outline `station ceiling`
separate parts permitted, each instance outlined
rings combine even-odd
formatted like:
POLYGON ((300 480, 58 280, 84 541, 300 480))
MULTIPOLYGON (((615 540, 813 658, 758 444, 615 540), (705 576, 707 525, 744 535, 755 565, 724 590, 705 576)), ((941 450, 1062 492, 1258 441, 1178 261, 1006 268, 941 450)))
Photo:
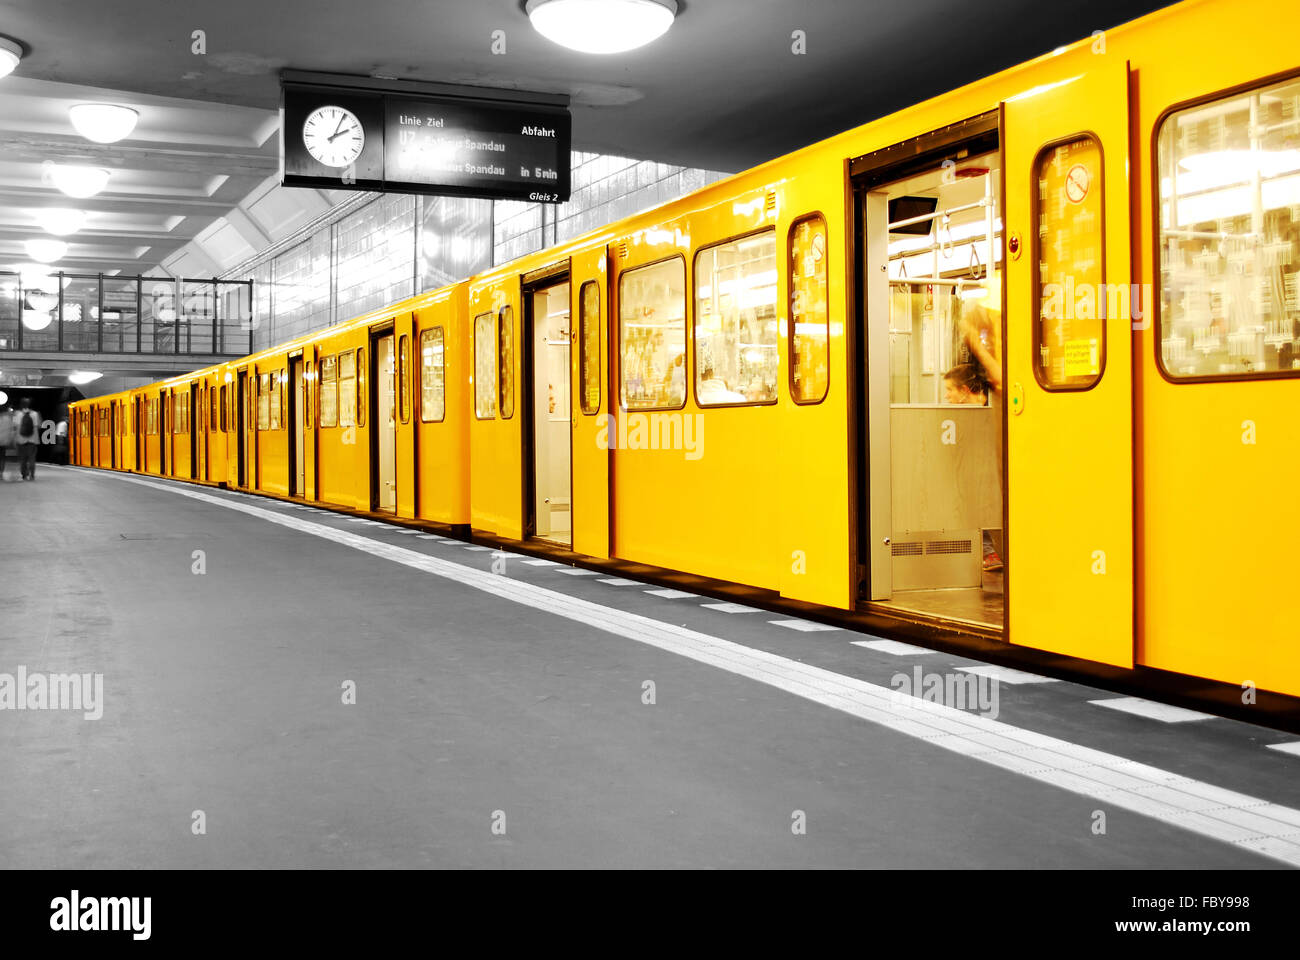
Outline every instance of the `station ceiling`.
POLYGON ((0 0, 0 34, 20 40, 27 52, 16 73, 0 81, 0 268, 26 259, 24 239, 38 234, 41 207, 78 206, 89 216, 56 268, 70 273, 148 273, 184 249, 195 275, 220 275, 224 266, 250 257, 329 208, 339 196, 277 187, 279 72, 287 68, 567 94, 571 97, 575 149, 722 171, 741 169, 1158 8, 1160 0, 1095 0, 1085 6, 1030 0, 680 0, 677 21, 665 36, 639 51, 608 57, 579 54, 554 45, 533 30, 518 0, 0 0), (137 108, 140 126, 123 142, 103 147, 78 137, 67 122, 67 106, 85 100, 109 100, 137 108), (92 163, 112 170, 110 187, 92 200, 70 202, 48 183, 44 161, 92 163), (792 52, 795 30, 803 31, 806 54, 792 52), (204 52, 195 53, 195 31, 203 31, 204 52))

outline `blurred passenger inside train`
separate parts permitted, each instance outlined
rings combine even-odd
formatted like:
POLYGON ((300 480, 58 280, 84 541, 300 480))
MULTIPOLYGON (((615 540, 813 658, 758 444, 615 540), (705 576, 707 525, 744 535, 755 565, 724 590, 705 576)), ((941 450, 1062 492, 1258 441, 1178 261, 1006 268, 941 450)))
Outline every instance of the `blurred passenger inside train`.
POLYGON ((704 367, 700 378, 697 384, 697 401, 703 405, 716 405, 747 402, 745 395, 731 389, 724 379, 717 376, 713 367, 710 363, 704 367))
POLYGON ((966 363, 955 366, 944 375, 945 402, 949 404, 986 405, 988 401, 987 392, 987 385, 980 372, 973 364, 966 363))

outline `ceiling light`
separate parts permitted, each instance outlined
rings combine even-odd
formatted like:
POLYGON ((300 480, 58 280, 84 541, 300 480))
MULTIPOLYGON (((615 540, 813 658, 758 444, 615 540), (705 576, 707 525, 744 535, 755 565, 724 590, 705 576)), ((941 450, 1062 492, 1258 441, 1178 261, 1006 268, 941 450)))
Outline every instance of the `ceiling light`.
POLYGON ((102 103, 83 103, 69 107, 68 114, 73 127, 79 134, 88 139, 100 143, 115 143, 129 136, 136 126, 139 116, 135 110, 121 105, 102 103))
POLYGON ((15 41, 4 37, 0 37, 0 78, 7 76, 15 70, 23 56, 23 47, 15 41))
MULTIPOLYGON (((30 291, 34 290, 46 293, 56 294, 60 287, 60 278, 49 273, 48 267, 38 264, 22 264, 14 268, 20 275, 20 282, 24 291, 30 291)), ((63 286, 70 282, 70 278, 63 278, 63 286)))
POLYGON ((58 305, 58 297, 52 294, 34 291, 27 291, 25 297, 29 309, 44 313, 49 313, 58 305))
POLYGON ((68 374, 68 380, 73 384, 79 386, 89 384, 99 379, 104 375, 100 372, 90 371, 73 371, 68 374))
POLYGON ((86 216, 85 212, 77 209, 67 208, 48 208, 36 211, 36 217, 41 226, 49 233, 56 236, 64 236, 75 233, 81 229, 84 224, 86 216))
POLYGON ((22 312, 22 323, 25 328, 34 331, 38 331, 43 330, 50 325, 52 318, 50 313, 31 309, 27 309, 22 312))
POLYGON ((0 408, 7 403, 9 399, 8 395, 4 391, 0 390, 0 408))
POLYGON ((528 0, 525 9, 535 29, 553 42, 580 52, 598 54, 620 53, 641 47, 663 35, 671 27, 677 12, 676 0, 528 0))
POLYGON ((38 239, 30 239, 25 242, 26 251, 31 258, 42 263, 52 263, 59 260, 67 253, 68 247, 67 243, 61 240, 49 238, 40 238, 38 239))
POLYGON ((49 164, 49 176, 54 185, 65 194, 75 198, 82 199, 94 196, 103 190, 109 178, 109 171, 101 168, 69 164, 49 164))

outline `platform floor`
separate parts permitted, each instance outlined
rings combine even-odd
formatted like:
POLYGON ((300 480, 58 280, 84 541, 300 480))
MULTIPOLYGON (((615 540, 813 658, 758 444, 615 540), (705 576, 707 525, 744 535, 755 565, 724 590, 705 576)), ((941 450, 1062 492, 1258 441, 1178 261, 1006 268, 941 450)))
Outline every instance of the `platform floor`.
POLYGON ((37 482, 0 484, 0 671, 102 673, 105 711, 97 721, 71 711, 0 709, 0 865, 7 867, 1041 867, 1275 867, 1300 866, 1300 738, 1243 723, 1164 710, 1071 682, 1002 674, 994 714, 898 697, 897 676, 955 678, 986 664, 749 608, 281 502, 168 482, 42 465, 37 482), (356 704, 342 703, 346 683, 355 683, 356 704))

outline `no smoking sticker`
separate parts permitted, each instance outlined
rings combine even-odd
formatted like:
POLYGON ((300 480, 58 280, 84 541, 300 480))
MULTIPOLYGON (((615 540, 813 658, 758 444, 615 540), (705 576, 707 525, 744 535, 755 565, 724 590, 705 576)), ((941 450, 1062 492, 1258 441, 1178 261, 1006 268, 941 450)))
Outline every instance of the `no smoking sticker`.
POLYGON ((1090 185, 1090 172, 1084 164, 1076 164, 1071 167, 1066 176, 1065 188, 1067 199, 1073 203, 1081 203, 1087 196, 1090 185))

